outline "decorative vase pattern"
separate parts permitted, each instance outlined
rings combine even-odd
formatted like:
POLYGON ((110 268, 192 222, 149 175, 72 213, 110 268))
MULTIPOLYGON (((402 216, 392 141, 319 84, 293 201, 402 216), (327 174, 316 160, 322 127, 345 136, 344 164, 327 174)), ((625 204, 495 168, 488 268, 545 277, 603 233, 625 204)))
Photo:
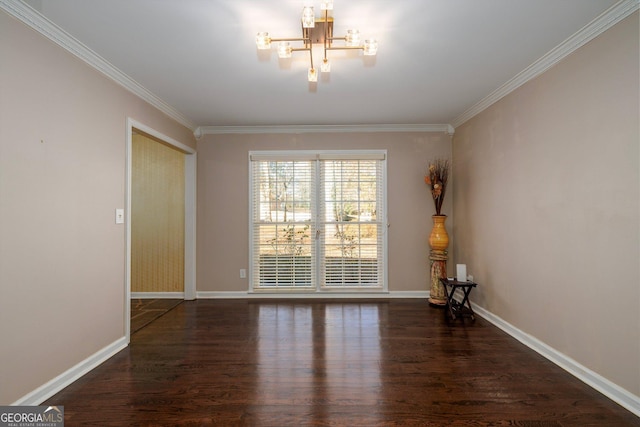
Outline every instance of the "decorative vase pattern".
POLYGON ((445 227, 446 215, 433 215, 433 228, 429 237, 429 244, 431 248, 430 255, 430 296, 429 301, 432 305, 443 306, 446 304, 446 293, 444 287, 440 281, 440 278, 446 278, 446 263, 448 256, 447 248, 449 243, 449 237, 445 227))
POLYGON ((446 250, 448 246, 449 242, 449 237, 445 227, 446 215, 433 215, 433 227, 431 233, 429 237, 429 244, 431 249, 438 250, 446 250))

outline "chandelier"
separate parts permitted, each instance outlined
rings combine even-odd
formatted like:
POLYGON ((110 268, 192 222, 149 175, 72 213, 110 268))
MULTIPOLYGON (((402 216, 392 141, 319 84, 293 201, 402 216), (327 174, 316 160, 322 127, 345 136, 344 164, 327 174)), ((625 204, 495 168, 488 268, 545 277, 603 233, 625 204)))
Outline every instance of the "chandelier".
POLYGON ((278 42, 277 49, 279 58, 290 58, 293 52, 304 51, 309 52, 310 64, 307 77, 309 82, 317 82, 318 73, 314 65, 312 48, 314 44, 322 44, 324 53, 320 71, 329 74, 331 66, 326 53, 331 50, 362 50, 364 55, 370 56, 376 55, 378 46, 377 40, 372 38, 361 41, 360 31, 356 29, 348 29, 345 36, 335 38, 333 33, 334 23, 334 18, 328 14, 333 8, 333 0, 320 1, 320 7, 323 12, 321 17, 316 18, 313 6, 307 6, 303 8, 301 20, 302 32, 302 37, 296 38, 271 38, 268 32, 258 32, 256 38, 256 45, 259 50, 270 50, 272 42, 278 42), (299 47, 292 46, 292 42, 302 42, 299 47), (339 46, 333 43, 339 41, 339 46))

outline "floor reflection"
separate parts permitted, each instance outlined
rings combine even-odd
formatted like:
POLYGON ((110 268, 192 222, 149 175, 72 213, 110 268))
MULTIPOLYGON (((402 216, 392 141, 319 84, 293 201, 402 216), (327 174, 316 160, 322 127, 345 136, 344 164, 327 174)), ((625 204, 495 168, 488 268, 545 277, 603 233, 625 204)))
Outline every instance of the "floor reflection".
POLYGON ((345 417, 338 412, 353 405, 369 407, 368 417, 374 417, 381 399, 380 354, 380 306, 386 303, 308 303, 294 304, 289 303, 264 303, 259 306, 258 326, 256 404, 258 419, 268 419, 275 405, 301 418, 313 417, 316 422, 331 422, 332 414, 341 419, 345 417))

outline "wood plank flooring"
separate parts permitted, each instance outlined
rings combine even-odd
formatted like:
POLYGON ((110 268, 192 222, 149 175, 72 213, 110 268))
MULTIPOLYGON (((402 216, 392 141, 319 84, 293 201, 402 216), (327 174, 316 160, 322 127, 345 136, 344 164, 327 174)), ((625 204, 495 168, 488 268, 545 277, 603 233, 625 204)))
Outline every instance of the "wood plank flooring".
POLYGON ((152 322, 183 302, 181 299, 131 299, 131 332, 132 334, 136 332, 152 322))
POLYGON ((442 310, 430 307, 425 300, 315 301, 200 300, 184 302, 132 336, 131 345, 56 395, 42 405, 64 405, 66 425, 135 426, 195 425, 211 426, 625 426, 640 426, 640 419, 482 319, 446 324, 442 310))

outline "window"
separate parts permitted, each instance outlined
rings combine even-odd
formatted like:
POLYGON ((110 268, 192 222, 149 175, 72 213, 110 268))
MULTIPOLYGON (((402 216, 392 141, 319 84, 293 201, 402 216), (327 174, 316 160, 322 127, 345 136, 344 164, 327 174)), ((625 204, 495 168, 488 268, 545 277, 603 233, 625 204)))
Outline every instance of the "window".
POLYGON ((255 291, 293 290, 304 291, 386 291, 385 268, 386 262, 385 151, 357 151, 317 152, 301 151, 297 152, 252 152, 250 156, 251 190, 250 194, 251 222, 251 288, 255 291))

